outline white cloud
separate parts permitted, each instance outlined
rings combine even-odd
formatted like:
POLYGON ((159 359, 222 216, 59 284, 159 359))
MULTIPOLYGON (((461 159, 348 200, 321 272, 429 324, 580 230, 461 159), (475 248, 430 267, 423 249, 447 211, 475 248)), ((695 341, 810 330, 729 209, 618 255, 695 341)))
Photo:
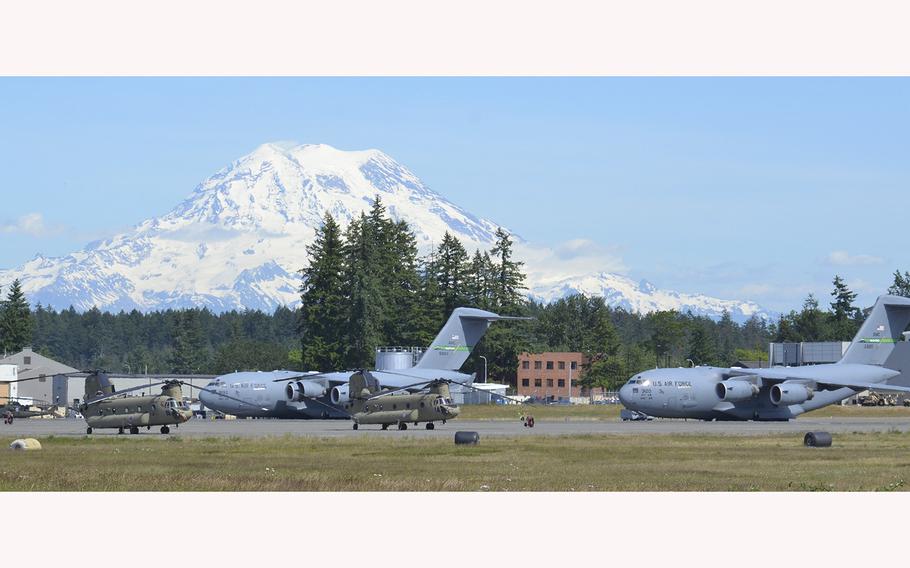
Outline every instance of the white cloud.
POLYGON ((524 243, 516 243, 516 256, 526 263, 525 269, 530 281, 538 285, 556 282, 571 277, 598 272, 625 274, 628 270, 619 253, 619 247, 602 245, 588 239, 573 239, 551 247, 531 245, 524 243))
POLYGON ((828 263, 838 266, 874 265, 883 263, 884 259, 875 256, 862 254, 856 255, 851 255, 846 251, 834 251, 829 254, 827 258, 828 263))
POLYGON ((22 234, 37 237, 44 237, 59 234, 63 232, 65 228, 58 226, 51 226, 47 225, 41 213, 29 213, 20 217, 14 222, 7 222, 0 225, 0 233, 11 234, 22 234))

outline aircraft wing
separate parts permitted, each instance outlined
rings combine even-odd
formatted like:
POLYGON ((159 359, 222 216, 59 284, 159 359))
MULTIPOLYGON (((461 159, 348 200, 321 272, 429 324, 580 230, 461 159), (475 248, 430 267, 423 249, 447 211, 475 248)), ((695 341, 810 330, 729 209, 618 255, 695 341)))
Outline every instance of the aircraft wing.
POLYGON ((787 381, 814 383, 824 389, 850 388, 858 391, 865 390, 898 393, 910 393, 910 387, 906 387, 886 384, 887 380, 900 374, 896 371, 872 365, 848 364, 827 365, 762 369, 731 369, 724 374, 728 378, 758 378, 761 382, 772 384, 787 381))

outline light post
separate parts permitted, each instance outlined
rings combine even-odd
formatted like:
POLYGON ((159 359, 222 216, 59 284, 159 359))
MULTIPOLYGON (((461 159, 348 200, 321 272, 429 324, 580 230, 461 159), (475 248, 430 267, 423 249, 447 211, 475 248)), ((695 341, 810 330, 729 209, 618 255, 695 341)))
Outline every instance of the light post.
POLYGON ((572 369, 574 361, 569 362, 568 385, 568 395, 567 399, 570 406, 571 404, 571 399, 572 377, 572 369))
POLYGON ((484 356, 479 356, 479 358, 483 359, 484 363, 484 383, 487 383, 487 358, 484 356))

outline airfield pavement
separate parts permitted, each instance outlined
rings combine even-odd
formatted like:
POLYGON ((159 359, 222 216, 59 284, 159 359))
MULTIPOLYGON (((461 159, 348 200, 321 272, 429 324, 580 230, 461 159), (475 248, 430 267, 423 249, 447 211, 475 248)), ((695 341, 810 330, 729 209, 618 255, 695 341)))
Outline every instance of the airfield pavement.
MULTIPOLYGON (((839 433, 910 432, 910 419, 903 417, 881 417, 804 418, 787 422, 709 422, 692 420, 664 419, 636 422, 581 420, 537 420, 534 428, 525 428, 519 420, 482 420, 468 421, 456 420, 445 424, 437 423, 435 430, 426 430, 423 423, 400 432, 394 426, 385 431, 374 425, 362 426, 356 432, 352 428, 352 422, 345 420, 288 420, 266 419, 211 420, 195 419, 171 430, 171 434, 183 437, 259 437, 291 435, 323 438, 371 436, 430 438, 449 438, 457 431, 476 431, 482 436, 572 436, 592 434, 597 435, 673 435, 678 434, 707 435, 756 436, 775 434, 801 434, 818 430, 839 433)), ((85 421, 74 419, 18 419, 11 425, 0 425, 0 436, 12 437, 85 436, 85 421)), ((163 437, 156 426, 150 430, 140 429, 140 437, 163 437)), ((118 436, 115 429, 94 430, 93 436, 118 436)))

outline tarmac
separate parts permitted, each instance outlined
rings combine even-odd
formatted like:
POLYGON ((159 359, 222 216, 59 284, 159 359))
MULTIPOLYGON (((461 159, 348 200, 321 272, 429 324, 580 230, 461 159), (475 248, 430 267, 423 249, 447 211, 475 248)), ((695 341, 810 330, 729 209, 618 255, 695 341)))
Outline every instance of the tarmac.
MULTIPOLYGON (((810 431, 824 431, 838 433, 910 432, 910 420, 902 417, 849 417, 845 418, 807 418, 784 422, 709 422, 692 420, 664 419, 634 422, 583 420, 548 421, 539 419, 533 428, 525 427, 519 420, 452 421, 445 424, 437 423, 435 430, 426 430, 424 423, 418 426, 410 425, 406 431, 400 431, 394 426, 383 432, 378 426, 362 426, 354 432, 351 422, 346 420, 294 420, 260 419, 218 420, 195 419, 170 430, 171 434, 183 437, 259 437, 288 435, 331 438, 336 437, 367 436, 431 438, 449 438, 457 431, 476 431, 482 436, 518 437, 539 436, 614 435, 712 435, 751 436, 777 434, 802 435, 810 431)), ((31 437, 40 438, 50 436, 85 437, 86 422, 78 419, 18 419, 12 425, 0 424, 0 437, 31 437)), ((149 430, 141 429, 139 436, 164 438, 157 426, 149 430)), ((96 430, 91 436, 118 436, 117 430, 96 430)))

